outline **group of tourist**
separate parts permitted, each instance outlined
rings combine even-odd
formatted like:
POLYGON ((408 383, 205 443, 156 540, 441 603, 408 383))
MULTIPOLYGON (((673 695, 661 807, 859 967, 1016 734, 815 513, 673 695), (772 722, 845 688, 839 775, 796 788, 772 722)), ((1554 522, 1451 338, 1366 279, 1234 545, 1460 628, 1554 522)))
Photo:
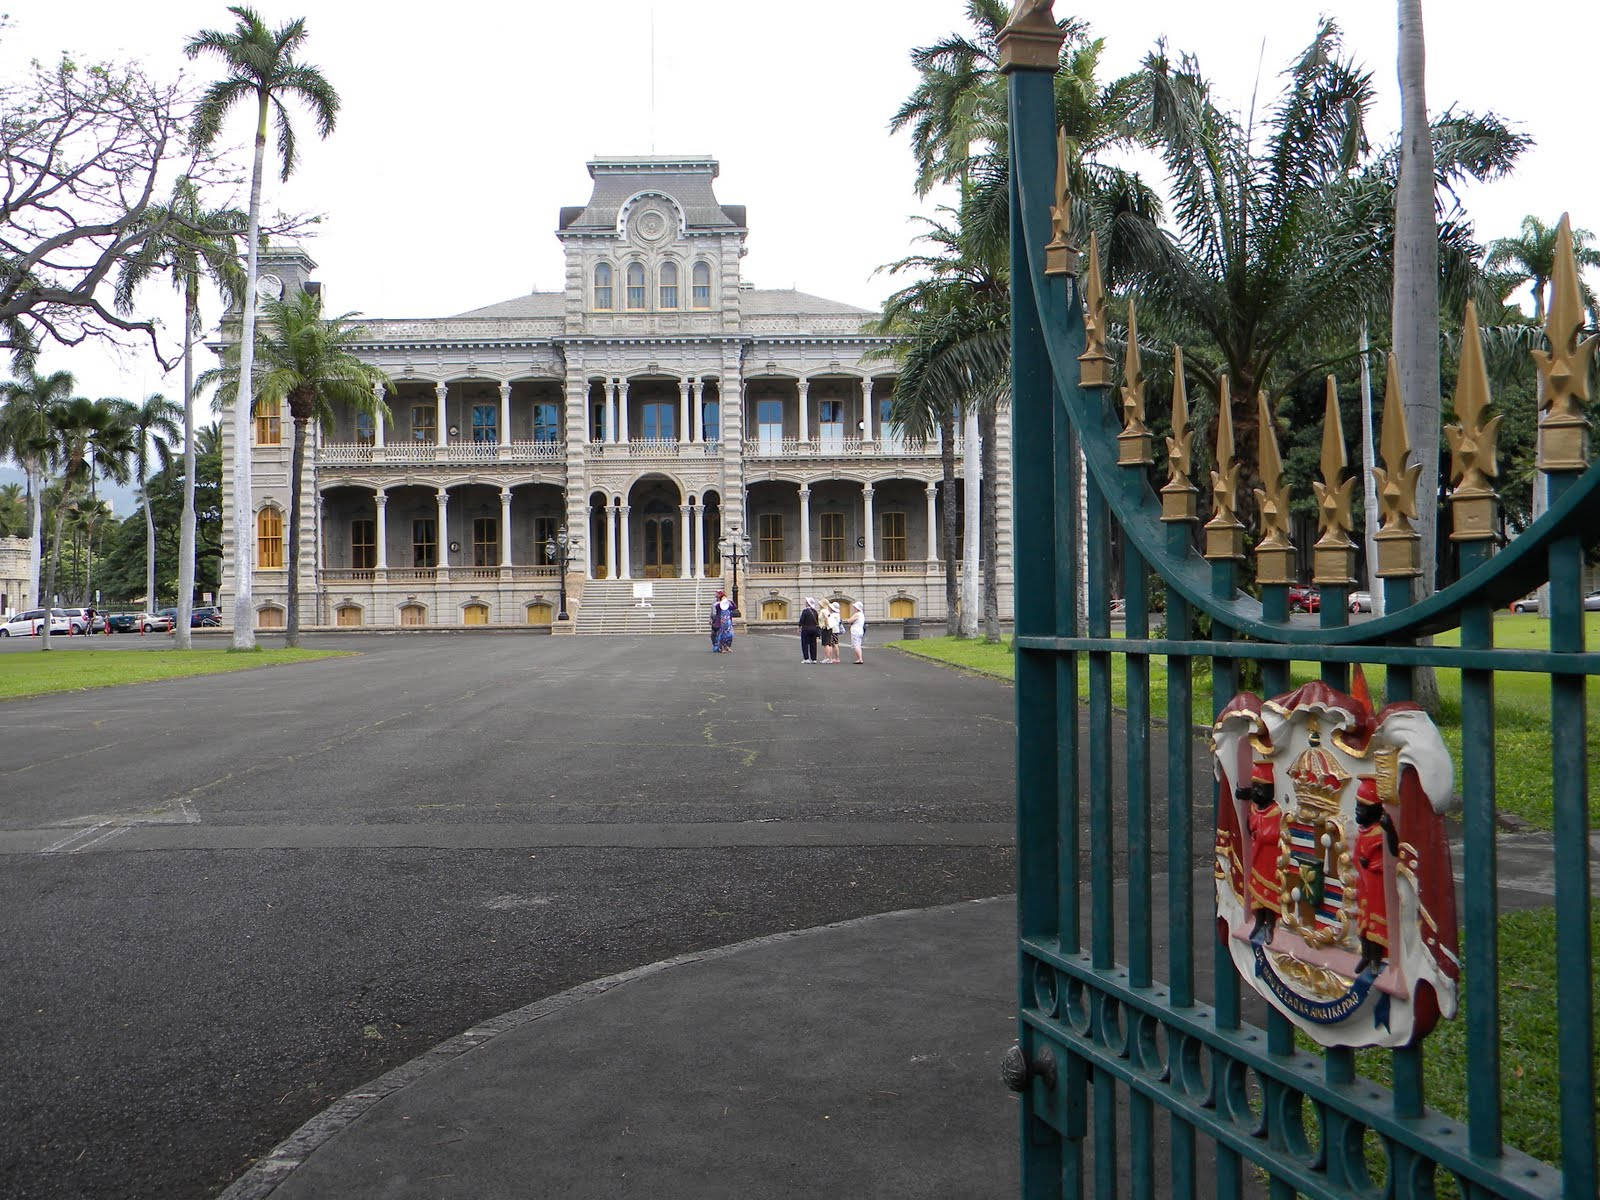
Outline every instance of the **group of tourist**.
MULTIPOLYGON (((803 663, 837 664, 841 661, 839 648, 841 635, 848 630, 854 665, 862 665, 866 617, 861 606, 853 604, 850 618, 845 621, 839 601, 824 602, 806 596, 798 622, 803 663), (818 656, 819 644, 821 649, 820 661, 818 656)), ((734 647, 733 623, 736 611, 725 590, 718 590, 710 611, 710 636, 712 652, 731 653, 734 647)))
POLYGON ((826 664, 836 664, 841 661, 839 647, 841 633, 848 629, 855 665, 863 664, 863 645, 865 629, 864 611, 860 605, 852 605, 852 614, 847 623, 843 618, 841 607, 837 601, 821 602, 813 597, 806 597, 798 622, 803 663, 817 663, 819 643, 823 654, 820 661, 826 664))

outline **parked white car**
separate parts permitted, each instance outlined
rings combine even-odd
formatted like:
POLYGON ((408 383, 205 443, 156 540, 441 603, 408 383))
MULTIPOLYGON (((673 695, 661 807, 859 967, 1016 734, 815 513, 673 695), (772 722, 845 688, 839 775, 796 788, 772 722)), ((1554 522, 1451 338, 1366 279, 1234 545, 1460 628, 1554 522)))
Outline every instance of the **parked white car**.
MULTIPOLYGON (((0 625, 0 637, 19 636, 33 636, 41 633, 45 622, 45 609, 35 609, 21 612, 0 625)), ((50 609, 50 634, 68 634, 71 630, 71 619, 63 609, 50 609)))

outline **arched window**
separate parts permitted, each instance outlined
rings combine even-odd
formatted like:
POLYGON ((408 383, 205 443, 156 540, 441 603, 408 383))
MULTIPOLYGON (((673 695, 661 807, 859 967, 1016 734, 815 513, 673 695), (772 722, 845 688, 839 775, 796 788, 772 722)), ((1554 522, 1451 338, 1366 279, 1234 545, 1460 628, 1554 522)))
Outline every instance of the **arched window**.
POLYGON ((463 625, 488 625, 489 610, 486 605, 479 603, 470 603, 463 608, 463 625))
POLYGON ((399 611, 401 626, 420 626, 426 624, 426 608, 419 604, 409 603, 402 606, 399 611))
POLYGON ((341 605, 336 610, 336 625, 340 627, 360 627, 363 623, 363 613, 361 607, 354 605, 341 605))
POLYGON ((527 624, 542 626, 547 626, 553 624, 554 610, 549 603, 537 601, 526 605, 527 624))
POLYGON ((594 272, 594 305, 596 309, 608 310, 613 308, 613 269, 609 263, 602 262, 596 265, 594 272))
POLYGON ((643 309, 645 305, 645 274, 643 265, 637 262, 629 264, 626 270, 626 308, 631 309, 643 309))
POLYGON ((709 308, 711 303, 711 272, 709 264, 702 261, 694 264, 692 271, 692 307, 697 308, 709 308))
POLYGON ((256 444, 262 446, 282 445, 281 415, 281 401, 276 398, 262 398, 257 401, 255 408, 255 430, 256 444))
POLYGON ((662 265, 660 272, 659 287, 659 307, 663 309, 678 309, 678 285, 679 273, 677 264, 669 262, 662 265))
POLYGON ((266 630, 271 629, 281 629, 285 627, 285 610, 280 607, 268 605, 258 610, 256 624, 258 629, 266 630))
POLYGON ((277 508, 266 507, 258 511, 257 530, 258 567, 264 569, 281 569, 284 565, 283 532, 283 520, 281 512, 277 508))

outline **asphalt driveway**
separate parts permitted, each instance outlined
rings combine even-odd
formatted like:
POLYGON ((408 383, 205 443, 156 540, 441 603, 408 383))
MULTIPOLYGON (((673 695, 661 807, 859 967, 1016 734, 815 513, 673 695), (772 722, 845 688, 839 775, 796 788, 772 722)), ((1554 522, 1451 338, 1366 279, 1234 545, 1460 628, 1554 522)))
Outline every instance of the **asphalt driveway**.
POLYGON ((734 655, 711 655, 701 637, 636 639, 475 636, 326 637, 308 643, 357 650, 357 657, 0 704, 7 739, 0 749, 0 1067, 0 1194, 19 1197, 214 1196, 249 1163, 335 1097, 474 1023, 590 979, 699 948, 865 914, 1001 893, 1011 889, 1012 691, 871 647, 866 667, 802 667, 794 638, 742 637, 734 655))

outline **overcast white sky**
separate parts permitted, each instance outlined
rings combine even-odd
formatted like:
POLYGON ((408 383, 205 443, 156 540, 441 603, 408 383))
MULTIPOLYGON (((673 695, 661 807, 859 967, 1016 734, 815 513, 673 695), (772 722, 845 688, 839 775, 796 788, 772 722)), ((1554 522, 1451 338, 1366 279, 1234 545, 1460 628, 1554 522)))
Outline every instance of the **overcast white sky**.
MULTIPOLYGON (((584 204, 591 188, 584 164, 595 155, 712 154, 720 160, 719 199, 748 206, 750 237, 744 277, 759 287, 789 287, 875 308, 892 285, 873 269, 907 252, 917 210, 907 137, 887 134, 888 118, 915 83, 908 50, 966 25, 964 0, 814 0, 796 5, 760 0, 451 1, 269 0, 258 7, 271 25, 300 14, 310 21, 306 58, 323 69, 344 101, 337 130, 324 144, 298 114, 302 164, 287 185, 269 180, 265 207, 326 214, 308 245, 335 310, 387 317, 445 315, 562 284, 562 260, 553 234, 560 206, 584 204)), ((1592 0, 1528 0, 1509 21, 1504 3, 1426 0, 1429 111, 1454 103, 1500 112, 1539 140, 1513 178, 1475 190, 1466 198, 1482 240, 1513 233, 1528 212, 1552 221, 1566 205, 1578 225, 1600 230, 1600 186, 1592 124, 1582 127, 1596 69, 1592 0)), ((1089 20, 1106 42, 1103 79, 1131 69, 1159 37, 1196 53, 1220 96, 1244 110, 1259 77, 1264 98, 1324 11, 1339 19, 1349 48, 1376 74, 1380 131, 1397 124, 1394 0, 1319 5, 1290 0, 1234 0, 1226 6, 1149 0, 1096 7, 1089 20)), ((220 1, 12 0, 11 25, 0 42, 0 70, 67 50, 82 58, 138 59, 153 72, 209 79, 216 67, 184 60, 180 48, 192 31, 233 24, 220 1)), ((44 367, 71 369, 89 396, 182 390, 147 356, 77 352, 47 356, 44 367)), ((224 134, 242 145, 251 131, 242 111, 224 134)), ((1084 10, 1058 0, 1057 16, 1084 10)))

